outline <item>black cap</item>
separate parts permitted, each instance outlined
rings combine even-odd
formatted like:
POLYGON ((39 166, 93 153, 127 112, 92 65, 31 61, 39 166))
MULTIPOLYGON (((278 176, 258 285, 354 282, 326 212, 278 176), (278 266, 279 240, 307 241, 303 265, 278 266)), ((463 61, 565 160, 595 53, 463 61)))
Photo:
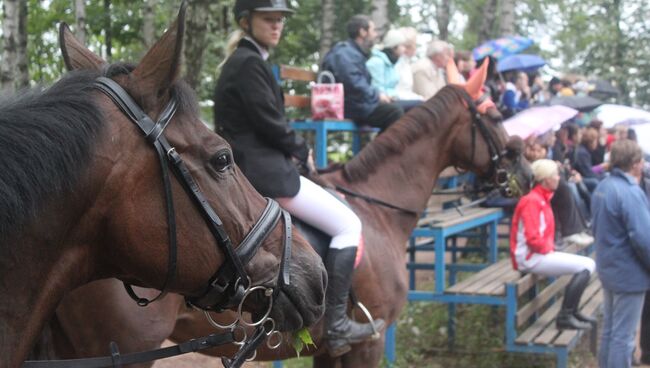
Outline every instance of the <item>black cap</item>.
POLYGON ((275 12, 277 11, 287 13, 294 13, 295 11, 289 8, 287 4, 286 0, 237 0, 233 10, 236 21, 247 15, 250 11, 269 12, 275 12))

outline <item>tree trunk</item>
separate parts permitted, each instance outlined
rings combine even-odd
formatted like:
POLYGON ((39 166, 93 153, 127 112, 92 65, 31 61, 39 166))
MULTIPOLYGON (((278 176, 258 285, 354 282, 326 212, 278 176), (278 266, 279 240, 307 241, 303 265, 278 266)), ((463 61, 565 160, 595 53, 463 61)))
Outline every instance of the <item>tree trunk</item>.
POLYGON ((76 26, 75 37, 79 40, 82 45, 86 45, 86 13, 85 0, 75 0, 74 4, 75 8, 75 16, 76 26))
POLYGON ((487 0, 485 4, 482 12, 483 16, 478 34, 478 45, 494 37, 492 31, 494 27, 494 23, 496 18, 496 13, 498 4, 498 0, 487 0))
POLYGON ((111 0, 104 0, 104 17, 105 47, 105 60, 110 63, 112 58, 112 28, 111 13, 110 9, 111 5, 111 0))
POLYGON ((210 0, 193 0, 188 3, 188 9, 189 13, 187 18, 184 56, 185 54, 185 78, 187 82, 194 90, 198 90, 201 79, 201 72, 204 60, 203 53, 207 46, 207 38, 210 9, 209 10, 210 0))
POLYGON ((438 32, 439 30, 438 38, 442 40, 448 40, 449 33, 448 28, 450 20, 451 8, 451 0, 441 0, 438 4, 436 11, 436 19, 438 26, 438 32))
POLYGON ((388 16, 388 0, 372 0, 372 7, 371 18, 375 25, 379 37, 383 37, 386 32, 390 26, 388 16))
POLYGON ((622 16, 622 7, 621 0, 613 0, 611 10, 612 18, 614 21, 616 36, 614 47, 614 59, 612 60, 612 64, 615 68, 613 73, 621 93, 620 93, 623 103, 630 105, 631 103, 631 99, 629 95, 629 70, 625 70, 629 67, 629 63, 625 57, 627 53, 625 36, 621 28, 622 16))
POLYGON ((154 6, 155 0, 145 0, 144 4, 143 13, 143 40, 145 45, 147 49, 151 47, 154 43, 155 31, 155 26, 154 21, 155 17, 154 6))
POLYGON ((335 8, 335 0, 322 0, 322 16, 321 33, 319 49, 320 60, 322 61, 328 51, 332 48, 334 41, 334 27, 336 19, 335 8))
POLYGON ((2 58, 0 64, 0 93, 5 94, 12 93, 15 89, 16 71, 18 39, 19 17, 19 0, 5 0, 3 3, 3 18, 2 25, 3 49, 2 58))
POLYGON ((27 48, 28 36, 27 32, 28 10, 27 0, 19 0, 18 28, 17 41, 18 41, 16 53, 16 66, 17 70, 16 87, 20 89, 28 87, 30 81, 29 74, 27 48))
POLYGON ((514 10, 515 4, 515 0, 500 0, 500 7, 499 28, 499 37, 506 36, 514 35, 515 31, 515 14, 514 10))

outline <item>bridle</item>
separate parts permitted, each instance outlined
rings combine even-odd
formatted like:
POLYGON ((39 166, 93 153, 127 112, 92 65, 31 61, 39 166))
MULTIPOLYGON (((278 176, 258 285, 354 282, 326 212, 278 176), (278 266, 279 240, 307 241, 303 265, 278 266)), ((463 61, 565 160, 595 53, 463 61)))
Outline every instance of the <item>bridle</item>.
POLYGON ((146 141, 154 147, 161 167, 167 216, 169 253, 167 275, 159 295, 151 300, 137 296, 131 285, 124 283, 129 296, 141 306, 145 306, 162 297, 169 286, 176 278, 177 252, 176 221, 169 172, 169 165, 177 179, 201 214, 208 228, 214 237, 218 247, 225 257, 225 261, 210 279, 204 293, 197 297, 186 297, 186 302, 190 305, 203 309, 218 312, 237 307, 238 317, 234 323, 225 327, 233 330, 238 321, 257 328, 249 339, 244 338, 240 343, 240 350, 229 366, 234 366, 239 357, 242 362, 250 356, 265 337, 275 333, 275 323, 269 316, 281 288, 290 285, 289 269, 290 265, 292 238, 290 215, 279 207, 277 202, 269 198, 262 214, 251 230, 235 250, 222 222, 190 173, 182 158, 170 144, 163 133, 177 110, 177 102, 173 93, 169 102, 155 122, 137 105, 131 97, 117 82, 105 77, 98 77, 93 86, 108 96, 120 109, 142 132, 146 141), (280 263, 275 287, 253 286, 250 278, 243 267, 250 261, 278 223, 281 216, 284 221, 283 253, 280 263), (258 322, 246 323, 242 317, 242 307, 246 298, 254 292, 262 292, 269 301, 269 305, 263 317, 258 322))
POLYGON ((490 185, 497 189, 506 197, 520 196, 523 192, 519 184, 514 175, 502 167, 503 158, 508 154, 505 149, 499 147, 498 142, 494 135, 488 128, 482 118, 477 106, 484 102, 488 98, 487 94, 482 95, 479 99, 473 100, 467 92, 463 88, 462 95, 471 116, 471 151, 470 162, 473 162, 476 152, 476 136, 478 130, 486 143, 490 157, 490 167, 488 177, 492 178, 490 185))

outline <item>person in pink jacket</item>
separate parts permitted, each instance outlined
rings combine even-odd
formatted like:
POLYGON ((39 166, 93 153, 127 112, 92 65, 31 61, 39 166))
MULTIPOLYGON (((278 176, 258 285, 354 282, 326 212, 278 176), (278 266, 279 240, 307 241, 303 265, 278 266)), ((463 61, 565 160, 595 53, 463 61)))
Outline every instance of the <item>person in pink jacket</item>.
POLYGON ((559 170, 556 162, 548 159, 536 160, 531 166, 536 184, 529 194, 522 197, 516 207, 512 220, 510 239, 510 251, 513 268, 520 271, 550 277, 556 277, 569 274, 574 275, 566 288, 562 307, 556 319, 557 329, 587 329, 597 320, 580 314, 577 309, 581 297, 595 268, 595 262, 591 258, 570 253, 556 252, 554 244, 555 228, 555 222, 550 204, 550 200, 559 183, 559 170))

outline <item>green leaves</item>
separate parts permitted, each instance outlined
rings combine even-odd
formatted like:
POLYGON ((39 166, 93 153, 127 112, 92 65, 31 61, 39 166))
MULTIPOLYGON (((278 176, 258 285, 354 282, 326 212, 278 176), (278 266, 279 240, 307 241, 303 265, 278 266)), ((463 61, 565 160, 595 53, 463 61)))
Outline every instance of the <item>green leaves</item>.
POLYGON ((306 347, 308 349, 312 346, 316 347, 309 331, 306 327, 294 333, 292 345, 296 352, 298 357, 299 357, 302 350, 306 347))

